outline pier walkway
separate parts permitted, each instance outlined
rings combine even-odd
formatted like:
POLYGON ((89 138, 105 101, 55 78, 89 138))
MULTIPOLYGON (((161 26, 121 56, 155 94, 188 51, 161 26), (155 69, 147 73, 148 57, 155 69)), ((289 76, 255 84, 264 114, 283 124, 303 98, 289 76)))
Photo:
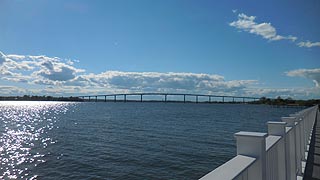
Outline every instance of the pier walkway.
POLYGON ((314 127, 312 136, 310 144, 309 154, 308 156, 306 168, 304 178, 304 180, 320 180, 320 115, 318 112, 317 120, 314 127))
POLYGON ((245 132, 241 131, 235 134, 237 150, 237 155, 233 158, 207 174, 203 176, 200 180, 287 180, 320 180, 320 114, 318 105, 305 109, 289 116, 290 117, 282 117, 280 121, 269 121, 267 124, 268 129, 267 133, 253 132, 245 132))

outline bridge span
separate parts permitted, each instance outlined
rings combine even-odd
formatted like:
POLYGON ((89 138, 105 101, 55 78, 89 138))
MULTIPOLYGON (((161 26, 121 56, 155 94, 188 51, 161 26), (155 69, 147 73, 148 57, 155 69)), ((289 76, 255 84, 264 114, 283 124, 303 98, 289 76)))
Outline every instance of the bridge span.
POLYGON ((114 94, 96 95, 92 95, 76 96, 79 98, 85 101, 89 101, 89 102, 93 101, 96 102, 101 101, 108 102, 106 101, 123 102, 133 101, 138 102, 154 101, 171 102, 181 102, 185 103, 188 102, 192 102, 199 103, 199 97, 207 99, 203 101, 200 102, 205 102, 209 103, 216 102, 224 103, 228 102, 233 103, 240 103, 238 102, 245 103, 251 101, 256 101, 260 99, 261 98, 255 97, 231 96, 223 95, 214 95, 196 94, 174 93, 161 93, 155 92, 157 93, 126 93, 114 94), (162 97, 162 100, 148 99, 144 99, 145 96, 158 96, 162 97), (183 98, 182 100, 169 100, 168 97, 171 96, 183 98), (139 98, 135 100, 129 100, 128 97, 130 96, 138 96, 139 98), (188 100, 186 99, 192 97, 195 99, 188 100), (112 99, 109 98, 112 97, 112 99), (212 100, 215 99, 215 101, 212 100), (226 100, 229 99, 229 101, 226 100))

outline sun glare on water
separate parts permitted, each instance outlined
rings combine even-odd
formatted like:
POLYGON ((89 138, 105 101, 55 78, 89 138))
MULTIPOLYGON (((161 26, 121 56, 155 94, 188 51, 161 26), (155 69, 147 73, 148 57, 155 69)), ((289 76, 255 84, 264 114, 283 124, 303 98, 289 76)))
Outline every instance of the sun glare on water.
POLYGON ((37 176, 31 172, 40 164, 46 162, 46 156, 51 152, 46 152, 45 149, 50 145, 56 142, 53 138, 48 135, 49 131, 56 127, 55 124, 57 120, 57 116, 67 112, 69 103, 59 102, 21 101, 2 101, 0 104, 0 179, 37 179, 37 176), (42 147, 40 148, 34 148, 36 147, 42 147))

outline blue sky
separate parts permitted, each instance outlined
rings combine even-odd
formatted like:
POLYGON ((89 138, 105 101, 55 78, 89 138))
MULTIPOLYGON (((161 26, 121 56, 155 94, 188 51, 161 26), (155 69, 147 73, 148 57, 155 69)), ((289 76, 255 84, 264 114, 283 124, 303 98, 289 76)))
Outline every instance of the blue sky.
POLYGON ((66 1, 59 0, 53 1, 41 0, 0 0, 0 95, 19 95, 26 94, 49 95, 69 95, 151 91, 238 95, 264 96, 271 97, 281 96, 301 99, 320 98, 320 21, 320 0, 300 1, 220 1, 156 0, 152 1, 146 0, 66 1))

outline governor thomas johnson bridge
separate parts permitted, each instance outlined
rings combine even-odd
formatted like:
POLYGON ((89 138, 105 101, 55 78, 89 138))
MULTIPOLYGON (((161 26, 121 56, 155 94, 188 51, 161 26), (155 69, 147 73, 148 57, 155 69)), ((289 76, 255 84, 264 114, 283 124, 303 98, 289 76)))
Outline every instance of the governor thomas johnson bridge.
POLYGON ((190 102, 194 102, 196 103, 201 102, 214 103, 212 102, 229 103, 243 103, 255 101, 260 99, 261 98, 253 97, 230 96, 222 95, 214 95, 194 94, 172 93, 123 93, 119 94, 114 94, 98 95, 94 95, 76 96, 79 98, 83 100, 83 101, 87 101, 91 102, 92 101, 96 102, 101 101, 108 102, 112 101, 117 102, 126 102, 130 101, 139 102, 155 101, 168 102, 184 102, 182 103, 190 102), (160 101, 158 98, 158 100, 153 97, 158 96, 162 99, 160 101), (129 99, 130 95, 132 97, 139 97, 134 99, 129 99), (148 97, 146 98, 144 100, 144 97, 148 97), (198 99, 201 98, 201 101, 198 99), (171 97, 171 99, 168 98, 171 97))

